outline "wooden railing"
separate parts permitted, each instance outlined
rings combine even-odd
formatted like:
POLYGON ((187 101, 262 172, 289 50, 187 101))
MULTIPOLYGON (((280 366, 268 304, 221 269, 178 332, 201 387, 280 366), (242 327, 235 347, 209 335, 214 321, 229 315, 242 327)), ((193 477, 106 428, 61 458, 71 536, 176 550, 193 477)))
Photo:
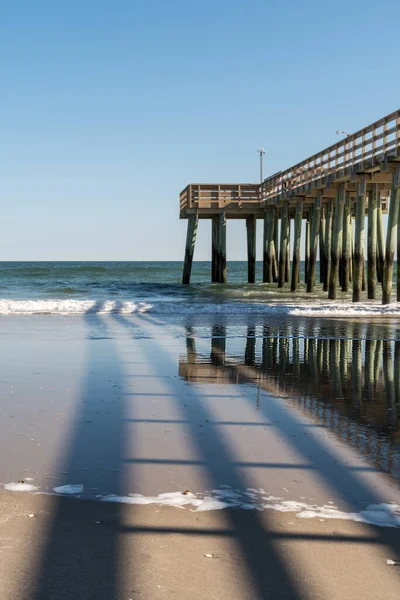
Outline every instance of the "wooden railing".
POLYGON ((267 203, 274 203, 280 199, 303 194, 313 187, 323 187, 334 181, 339 180, 375 167, 382 167, 382 163, 400 157, 400 111, 396 111, 351 135, 346 137, 335 144, 297 164, 264 180, 262 186, 262 198, 267 203))
POLYGON ((181 212, 188 208, 208 209, 219 208, 228 208, 231 206, 240 207, 243 205, 249 206, 251 204, 259 205, 262 201, 260 193, 260 185, 256 184, 190 184, 180 193, 180 208, 181 212))

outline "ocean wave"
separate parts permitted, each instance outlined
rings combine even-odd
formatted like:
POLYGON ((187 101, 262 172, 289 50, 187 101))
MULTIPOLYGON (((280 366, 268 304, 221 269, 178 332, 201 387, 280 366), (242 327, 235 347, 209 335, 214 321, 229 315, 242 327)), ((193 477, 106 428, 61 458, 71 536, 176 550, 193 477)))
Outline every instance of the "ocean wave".
POLYGON ((65 299, 59 300, 12 300, 0 299, 0 315, 45 315, 58 314, 67 315, 121 313, 125 314, 140 313, 146 312, 152 308, 152 305, 145 302, 124 301, 104 300, 106 301, 65 299))
POLYGON ((51 299, 30 299, 22 300, 0 299, 0 315, 33 315, 56 314, 70 315, 120 313, 124 314, 143 313, 149 312, 162 315, 209 314, 232 314, 236 315, 255 314, 276 316, 338 318, 389 317, 400 317, 400 303, 395 303, 383 306, 377 303, 330 303, 314 301, 302 304, 285 303, 215 302, 197 302, 156 300, 151 303, 139 300, 121 300, 107 299, 103 300, 51 299))

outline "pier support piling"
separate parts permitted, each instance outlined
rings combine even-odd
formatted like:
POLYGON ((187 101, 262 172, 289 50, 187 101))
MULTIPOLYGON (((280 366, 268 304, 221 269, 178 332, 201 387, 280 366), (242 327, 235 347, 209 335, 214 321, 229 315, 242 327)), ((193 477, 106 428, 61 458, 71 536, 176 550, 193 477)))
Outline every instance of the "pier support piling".
POLYGON ((308 274, 310 258, 310 216, 308 213, 305 223, 305 265, 304 280, 307 285, 308 278, 308 274))
POLYGON ((345 199, 345 188, 344 184, 339 184, 337 194, 334 217, 334 224, 332 238, 331 261, 331 268, 329 284, 328 297, 330 299, 336 299, 337 289, 337 284, 339 272, 340 254, 340 250, 342 245, 343 223, 343 218, 345 199))
POLYGON ((288 217, 288 208, 286 204, 281 208, 281 225, 280 248, 279 256, 278 275, 278 288, 282 288, 285 282, 286 266, 287 239, 288 229, 287 223, 288 217))
POLYGON ((326 224, 326 220, 325 207, 321 206, 320 231, 319 240, 320 270, 319 277, 320 285, 324 283, 326 269, 325 256, 325 240, 326 224))
POLYGON ((272 283, 271 254, 271 247, 270 243, 271 231, 271 211, 267 208, 264 215, 263 243, 263 283, 272 283))
POLYGON ((313 291, 316 281, 316 271, 317 255, 318 241, 320 225, 321 203, 321 197, 318 197, 315 202, 312 212, 311 224, 310 241, 310 253, 308 273, 307 282, 307 292, 310 293, 313 291))
POLYGON ((348 197, 346 197, 344 205, 343 222, 343 232, 342 255, 342 292, 349 292, 350 269, 351 251, 350 224, 350 201, 348 197))
MULTIPOLYGON (((382 304, 389 304, 391 301, 391 297, 393 274, 394 254, 396 235, 398 235, 399 201, 400 167, 397 163, 395 171, 392 176, 392 183, 390 195, 389 213, 388 218, 386 244, 386 251, 383 269, 382 292, 382 304)), ((398 264, 400 258, 398 256, 398 264)), ((397 281, 397 287, 399 284, 397 281)))
POLYGON ((360 302, 361 298, 361 292, 363 288, 364 262, 364 239, 365 217, 365 175, 362 175, 361 181, 359 187, 356 202, 355 231, 354 263, 353 286, 353 294, 352 298, 353 302, 360 302))
POLYGON ((248 283, 255 283, 256 256, 256 223, 257 223, 255 215, 251 215, 246 218, 247 240, 247 247, 248 269, 248 283))
POLYGON ((292 268, 291 291, 296 291, 297 285, 299 280, 300 270, 300 253, 301 235, 303 212, 303 201, 299 200, 296 210, 294 233, 293 259, 292 268))
POLYGON ((279 223, 279 219, 276 209, 273 222, 273 259, 272 257, 273 263, 273 281, 278 283, 278 247, 279 223))
POLYGON ((285 283, 289 283, 290 281, 291 262, 290 259, 290 248, 291 226, 291 220, 289 216, 288 215, 287 224, 288 224, 287 229, 287 242, 286 257, 285 278, 285 283))
POLYGON ((381 196, 379 192, 377 194, 377 274, 378 282, 383 285, 383 274, 385 259, 385 252, 384 229, 383 224, 382 211, 381 196))
POLYGON ((227 283, 226 258, 226 216, 223 211, 218 217, 219 229, 219 248, 218 281, 220 283, 227 283))
POLYGON ((376 295, 376 260, 377 238, 377 184, 372 184, 372 189, 369 193, 368 198, 368 282, 368 299, 375 299, 376 295))
POLYGON ((325 255, 325 262, 326 268, 324 282, 323 287, 323 291, 328 291, 331 269, 331 253, 332 241, 333 223, 333 219, 334 207, 333 200, 329 200, 327 210, 324 251, 325 255))
POLYGON ((182 282, 184 284, 189 284, 191 275, 192 265, 196 238, 198 223, 198 214, 196 213, 195 215, 191 215, 188 220, 185 254, 183 273, 182 282))

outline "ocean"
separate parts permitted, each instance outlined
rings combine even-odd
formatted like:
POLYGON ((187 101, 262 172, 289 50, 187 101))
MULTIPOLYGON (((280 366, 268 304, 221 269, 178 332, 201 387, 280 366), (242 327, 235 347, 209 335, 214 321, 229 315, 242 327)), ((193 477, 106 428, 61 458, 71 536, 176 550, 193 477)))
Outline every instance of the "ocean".
MULTIPOLYGON (((228 283, 224 285, 210 283, 210 262, 194 262, 191 286, 181 286, 182 262, 0 262, 0 314, 56 314, 121 313, 149 312, 157 314, 263 314, 313 316, 385 315, 390 316, 400 316, 400 308, 396 303, 382 308, 379 300, 366 302, 366 295, 361 303, 356 305, 351 303, 351 292, 344 294, 339 292, 340 299, 330 303, 319 284, 312 294, 306 294, 303 282, 296 293, 291 293, 287 286, 279 290, 275 284, 247 284, 247 262, 227 262, 228 283)), ((262 262, 257 262, 257 282, 262 280, 262 262)), ((304 262, 301 266, 301 278, 304 282, 304 262)))

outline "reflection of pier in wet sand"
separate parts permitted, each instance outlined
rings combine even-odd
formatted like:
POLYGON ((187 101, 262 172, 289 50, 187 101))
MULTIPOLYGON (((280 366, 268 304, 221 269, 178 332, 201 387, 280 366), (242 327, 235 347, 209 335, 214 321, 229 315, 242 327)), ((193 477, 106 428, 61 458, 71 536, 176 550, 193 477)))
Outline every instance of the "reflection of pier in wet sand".
POLYGON ((381 469, 400 479, 400 342, 384 338, 381 324, 345 324, 345 337, 337 338, 322 336, 320 328, 305 332, 301 327, 293 323, 285 336, 276 328, 267 326, 261 329, 249 325, 242 349, 237 349, 237 337, 235 349, 229 350, 229 329, 223 326, 212 327, 211 347, 205 351, 197 351, 194 329, 187 329, 187 355, 180 357, 179 374, 186 381, 207 384, 232 384, 251 383, 276 395, 288 395, 306 415, 332 430, 343 440, 363 453, 381 469))

